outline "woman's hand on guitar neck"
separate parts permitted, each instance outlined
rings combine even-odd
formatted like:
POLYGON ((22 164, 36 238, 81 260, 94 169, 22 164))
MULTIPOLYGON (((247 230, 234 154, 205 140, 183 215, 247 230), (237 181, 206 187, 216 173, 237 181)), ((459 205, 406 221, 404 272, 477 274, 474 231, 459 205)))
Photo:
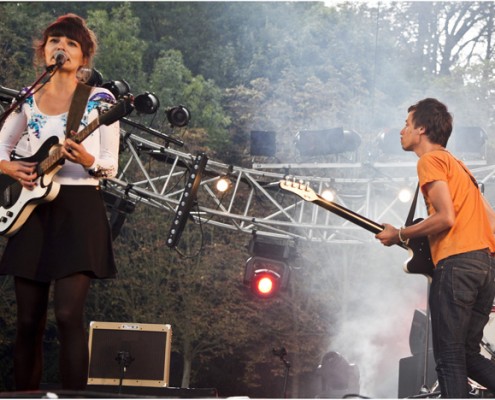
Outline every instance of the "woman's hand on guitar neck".
POLYGON ((8 175, 14 179, 20 182, 22 186, 30 190, 34 189, 37 184, 35 180, 37 179, 37 175, 36 170, 37 162, 32 162, 17 160, 12 161, 0 160, 0 172, 8 175))

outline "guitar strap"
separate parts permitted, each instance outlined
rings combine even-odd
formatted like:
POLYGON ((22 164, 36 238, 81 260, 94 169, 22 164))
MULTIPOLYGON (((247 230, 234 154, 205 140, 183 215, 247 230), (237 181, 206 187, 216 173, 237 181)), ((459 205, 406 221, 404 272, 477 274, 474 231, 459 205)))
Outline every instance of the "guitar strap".
POLYGON ((463 169, 468 175, 469 177, 476 187, 477 188, 479 189, 479 185, 476 179, 475 178, 465 166, 461 161, 455 158, 456 160, 463 169))
MULTIPOLYGON (((409 226, 412 225, 415 211, 417 203, 417 199, 419 192, 419 183, 418 183, 413 201, 411 204, 411 208, 410 208, 408 216, 405 223, 405 226, 409 226)), ((462 162, 454 157, 454 158, 464 170, 466 172, 477 189, 479 189, 479 187, 478 183, 475 178, 463 164, 462 162)))
POLYGON ((92 87, 79 82, 78 82, 71 104, 69 109, 67 122, 66 129, 66 137, 70 137, 70 132, 73 131, 78 132, 80 123, 85 110, 85 109, 92 87))
POLYGON ((417 200, 419 192, 419 182, 418 184, 415 193, 415 195, 410 208, 407 219, 406 218, 405 226, 409 226, 413 224, 413 221, 416 207, 417 203, 417 200))

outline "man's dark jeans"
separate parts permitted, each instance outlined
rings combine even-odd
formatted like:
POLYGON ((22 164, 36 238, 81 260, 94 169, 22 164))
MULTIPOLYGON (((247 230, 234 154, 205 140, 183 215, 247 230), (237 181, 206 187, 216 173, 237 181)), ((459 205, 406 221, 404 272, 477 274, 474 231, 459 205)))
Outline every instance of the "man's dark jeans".
POLYGON ((449 257, 440 261, 435 269, 430 290, 430 303, 434 354, 436 363, 436 367, 442 398, 468 398, 468 376, 475 381, 495 393, 495 363, 489 360, 480 354, 480 345, 483 335, 483 329, 488 321, 495 295, 495 259, 487 251, 479 250, 449 257))

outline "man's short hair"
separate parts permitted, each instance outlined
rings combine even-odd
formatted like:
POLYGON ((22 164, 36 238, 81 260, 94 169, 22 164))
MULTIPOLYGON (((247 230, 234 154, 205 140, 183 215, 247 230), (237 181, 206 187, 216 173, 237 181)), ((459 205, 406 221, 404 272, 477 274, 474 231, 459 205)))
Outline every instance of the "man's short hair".
POLYGON ((445 105, 436 99, 432 98, 426 98, 409 107, 408 112, 413 112, 412 119, 415 127, 425 127, 425 133, 431 142, 444 146, 446 146, 452 132, 453 118, 445 105))

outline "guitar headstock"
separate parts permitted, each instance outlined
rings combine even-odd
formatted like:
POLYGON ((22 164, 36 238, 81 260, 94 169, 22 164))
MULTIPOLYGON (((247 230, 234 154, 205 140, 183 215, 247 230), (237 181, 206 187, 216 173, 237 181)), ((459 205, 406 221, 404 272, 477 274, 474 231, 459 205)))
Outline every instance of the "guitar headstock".
POLYGON ((296 194, 302 198, 307 201, 314 201, 318 199, 318 195, 314 191, 314 190, 310 188, 308 183, 306 183, 299 181, 288 179, 284 179, 279 182, 279 185, 282 189, 296 194))
POLYGON ((121 98, 115 103, 111 104, 106 103, 104 106, 99 107, 100 116, 99 119, 100 123, 108 126, 122 118, 130 114, 134 109, 133 100, 133 96, 125 96, 121 98))

